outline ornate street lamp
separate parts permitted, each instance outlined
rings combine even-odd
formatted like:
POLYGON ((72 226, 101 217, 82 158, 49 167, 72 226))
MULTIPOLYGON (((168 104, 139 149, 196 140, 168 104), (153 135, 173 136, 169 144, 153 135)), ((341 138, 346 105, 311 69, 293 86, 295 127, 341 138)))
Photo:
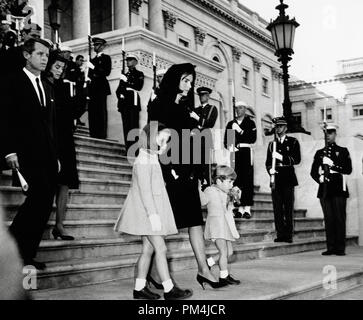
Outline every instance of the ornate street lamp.
POLYGON ((283 3, 283 0, 280 0, 280 4, 276 8, 280 13, 280 15, 266 27, 271 32, 274 44, 276 50, 275 55, 280 58, 277 60, 282 63, 284 91, 283 113, 288 123, 288 128, 289 132, 300 132, 310 134, 300 124, 296 122, 292 115, 292 105, 289 94, 289 84, 288 63, 292 60, 291 56, 294 52, 293 47, 295 35, 295 31, 299 24, 295 19, 296 18, 291 19, 285 13, 285 11, 289 6, 283 3))
POLYGON ((59 29, 61 25, 61 18, 62 12, 58 4, 58 0, 52 0, 51 3, 48 8, 48 13, 49 17, 50 25, 52 29, 53 30, 55 43, 58 45, 59 43, 59 29))

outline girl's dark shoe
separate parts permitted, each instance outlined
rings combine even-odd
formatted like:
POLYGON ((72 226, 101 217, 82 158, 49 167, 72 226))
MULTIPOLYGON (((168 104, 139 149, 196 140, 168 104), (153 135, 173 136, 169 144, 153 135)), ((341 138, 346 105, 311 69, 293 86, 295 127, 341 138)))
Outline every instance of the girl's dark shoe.
POLYGON ((192 290, 186 289, 184 290, 174 286, 172 290, 170 292, 166 293, 164 291, 164 299, 167 300, 174 300, 185 299, 192 296, 193 294, 192 290))
POLYGON ((74 240, 74 237, 73 236, 65 235, 61 234, 61 233, 57 228, 53 228, 52 233, 53 236, 56 241, 59 237, 61 240, 70 241, 74 240))
POLYGON ((163 285, 154 280, 151 275, 148 274, 147 277, 147 279, 146 279, 149 284, 151 283, 156 289, 161 290, 163 289, 163 285))
POLYGON ((227 284, 223 284, 219 282, 215 282, 208 279, 198 274, 197 277, 197 281, 202 287, 204 291, 205 289, 204 283, 205 285, 205 283, 209 285, 214 289, 221 288, 227 286, 227 284))
POLYGON ((227 285, 238 285, 242 282, 239 280, 237 280, 232 277, 232 276, 229 275, 225 278, 219 278, 219 282, 227 285))
POLYGON ((140 291, 133 290, 133 298, 136 299, 153 300, 155 300, 160 299, 160 295, 152 292, 147 287, 143 287, 145 288, 140 291))

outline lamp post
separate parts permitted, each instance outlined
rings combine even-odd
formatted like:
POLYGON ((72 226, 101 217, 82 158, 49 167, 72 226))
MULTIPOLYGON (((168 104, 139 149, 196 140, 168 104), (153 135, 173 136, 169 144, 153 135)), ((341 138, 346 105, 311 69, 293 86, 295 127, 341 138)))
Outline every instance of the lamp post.
POLYGON ((61 16, 62 12, 60 8, 59 7, 58 0, 52 0, 51 3, 48 8, 49 21, 54 35, 54 40, 58 47, 59 44, 59 29, 61 25, 61 16))
POLYGON ((280 13, 278 17, 267 26, 267 30, 271 32, 274 44, 276 50, 275 55, 280 58, 278 60, 282 64, 281 66, 283 73, 284 94, 283 111, 284 117, 286 118, 288 125, 288 132, 301 132, 306 134, 310 134, 292 117, 292 105, 289 93, 289 79, 290 77, 288 71, 289 66, 288 63, 292 60, 291 56, 294 52, 293 47, 295 35, 295 31, 299 24, 295 19, 296 18, 291 19, 285 13, 285 11, 289 6, 283 3, 283 0, 280 0, 280 4, 276 8, 280 13))

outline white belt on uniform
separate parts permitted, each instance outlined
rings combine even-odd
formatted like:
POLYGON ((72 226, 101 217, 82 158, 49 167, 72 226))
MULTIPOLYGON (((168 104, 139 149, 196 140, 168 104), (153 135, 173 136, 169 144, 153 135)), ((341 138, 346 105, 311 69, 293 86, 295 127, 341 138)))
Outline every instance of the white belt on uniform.
POLYGON ((237 148, 249 148, 250 150, 250 156, 251 166, 253 166, 254 161, 253 150, 252 145, 247 143, 239 143, 237 146, 237 148))
POLYGON ((134 95, 134 105, 137 106, 138 104, 138 93, 137 91, 133 89, 128 87, 128 88, 125 89, 128 91, 133 91, 134 95))
POLYGON ((330 170, 330 173, 333 174, 341 174, 342 176, 343 187, 343 191, 346 191, 346 177, 345 175, 340 173, 333 170, 330 170))

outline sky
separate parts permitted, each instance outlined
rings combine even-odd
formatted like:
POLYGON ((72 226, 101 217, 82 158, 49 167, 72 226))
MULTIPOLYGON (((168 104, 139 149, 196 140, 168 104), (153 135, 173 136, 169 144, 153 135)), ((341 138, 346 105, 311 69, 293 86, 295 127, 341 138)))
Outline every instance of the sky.
MULTIPOLYGON (((291 18, 295 17, 300 26, 296 29, 296 34, 294 48, 295 53, 291 62, 290 73, 303 80, 323 80, 332 77, 337 74, 337 61, 340 60, 363 57, 363 0, 286 0, 283 2, 290 6, 286 12, 291 18)), ((256 12, 263 18, 268 21, 275 19, 278 15, 278 11, 274 8, 279 4, 279 0, 239 0, 241 4, 256 12)))

